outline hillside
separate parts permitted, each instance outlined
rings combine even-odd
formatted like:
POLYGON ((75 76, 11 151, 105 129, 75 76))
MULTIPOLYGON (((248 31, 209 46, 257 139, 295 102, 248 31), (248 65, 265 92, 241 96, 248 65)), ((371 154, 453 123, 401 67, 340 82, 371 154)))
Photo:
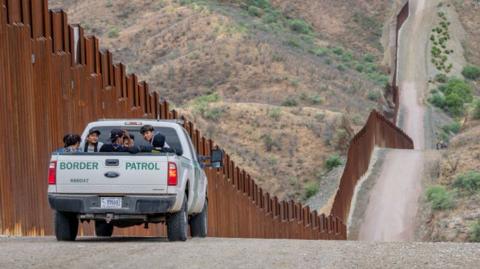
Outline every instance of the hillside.
POLYGON ((68 13, 70 21, 81 23, 89 33, 99 36, 102 41, 101 45, 113 51, 116 60, 127 64, 129 72, 137 73, 141 80, 148 81, 152 89, 160 92, 162 97, 174 103, 177 109, 193 118, 203 132, 214 139, 228 151, 236 162, 259 181, 260 185, 281 198, 303 199, 314 193, 325 171, 324 163, 327 158, 336 154, 343 155, 350 137, 362 126, 370 110, 376 108, 383 110, 389 107, 383 97, 383 89, 388 77, 379 63, 383 58, 383 50, 380 41, 383 26, 390 8, 384 1, 360 1, 355 9, 351 9, 352 1, 334 1, 332 5, 322 1, 241 1, 173 0, 157 1, 99 0, 95 1, 51 0, 51 7, 63 7, 68 13))
MULTIPOLYGON (((431 91, 429 101, 432 105, 433 119, 432 125, 436 126, 436 142, 445 144, 447 148, 441 151, 438 160, 432 160, 433 166, 430 183, 423 198, 427 201, 427 214, 423 224, 422 239, 437 241, 480 241, 480 213, 478 209, 480 204, 480 66, 479 44, 480 40, 480 2, 475 0, 463 1, 439 1, 437 8, 438 12, 438 25, 445 28, 444 33, 448 38, 446 44, 437 44, 453 51, 463 51, 462 55, 449 54, 446 58, 447 67, 438 71, 438 64, 430 67, 432 75, 430 86, 431 91), (446 23, 446 27, 442 26, 442 21, 446 23), (450 63, 453 67, 450 73, 450 63)), ((434 53, 432 49, 432 59, 436 58, 434 53)), ((438 32, 438 27, 431 30, 438 32)), ((433 42, 432 48, 437 45, 433 42)))

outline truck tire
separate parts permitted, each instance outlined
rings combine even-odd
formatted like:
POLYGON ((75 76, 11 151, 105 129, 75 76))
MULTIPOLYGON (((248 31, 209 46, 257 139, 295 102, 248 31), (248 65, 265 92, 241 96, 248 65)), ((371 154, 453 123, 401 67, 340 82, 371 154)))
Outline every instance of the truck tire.
POLYGON ((194 237, 206 237, 207 235, 208 223, 208 202, 209 201, 205 200, 204 206, 201 212, 193 216, 190 221, 191 236, 194 237))
POLYGON ((74 241, 77 235, 79 222, 77 218, 75 213, 55 211, 55 233, 57 241, 74 241))
POLYGON ((95 230, 96 236, 103 237, 110 237, 112 236, 114 227, 112 223, 106 223, 106 221, 102 220, 96 220, 95 223, 95 230))
POLYGON ((174 213, 167 217, 167 235, 169 241, 186 241, 187 237, 187 232, 188 224, 187 217, 188 219, 187 208, 187 197, 185 196, 182 206, 181 211, 174 213))

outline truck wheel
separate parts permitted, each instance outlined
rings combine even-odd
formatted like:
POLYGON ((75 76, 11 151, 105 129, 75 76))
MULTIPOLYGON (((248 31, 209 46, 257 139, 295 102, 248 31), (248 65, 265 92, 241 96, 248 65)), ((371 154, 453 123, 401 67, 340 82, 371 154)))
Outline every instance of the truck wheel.
POLYGON ((77 235, 79 222, 77 218, 75 213, 63 212, 55 211, 55 233, 57 241, 74 241, 77 235))
POLYGON ((187 237, 187 230, 188 226, 187 217, 188 219, 187 212, 187 197, 185 196, 182 207, 180 211, 172 214, 167 218, 167 234, 169 241, 186 241, 187 237))
POLYGON ((209 201, 205 200, 204 206, 201 212, 193 216, 190 221, 191 236, 194 237, 205 237, 207 236, 208 218, 208 202, 209 201))
POLYGON ((95 230, 96 236, 103 237, 110 237, 112 236, 114 227, 112 223, 106 223, 106 221, 102 220, 96 220, 95 223, 95 230))

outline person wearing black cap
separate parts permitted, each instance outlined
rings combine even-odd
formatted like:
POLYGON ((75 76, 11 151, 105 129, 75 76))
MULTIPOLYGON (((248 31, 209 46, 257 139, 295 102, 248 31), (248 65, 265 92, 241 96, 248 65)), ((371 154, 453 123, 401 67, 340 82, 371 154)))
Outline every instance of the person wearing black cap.
POLYGON ((111 144, 105 144, 100 148, 100 152, 123 152, 138 153, 139 151, 140 150, 136 147, 125 147, 123 144, 124 138, 126 135, 125 131, 118 129, 112 129, 111 131, 110 138, 111 144))
POLYGON ((88 134, 87 137, 84 147, 83 151, 86 152, 98 152, 101 147, 103 146, 103 143, 98 141, 101 134, 101 133, 99 130, 95 129, 91 129, 88 134))

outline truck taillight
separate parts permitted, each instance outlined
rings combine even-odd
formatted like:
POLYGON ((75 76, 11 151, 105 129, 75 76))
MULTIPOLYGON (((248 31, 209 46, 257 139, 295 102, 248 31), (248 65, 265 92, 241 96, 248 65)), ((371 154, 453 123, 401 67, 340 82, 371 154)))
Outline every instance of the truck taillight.
POLYGON ((177 168, 175 163, 169 162, 168 165, 168 186, 176 186, 177 184, 177 168))
POLYGON ((48 184, 51 185, 55 185, 56 183, 56 170, 57 162, 55 161, 51 161, 49 166, 48 179, 48 184))

